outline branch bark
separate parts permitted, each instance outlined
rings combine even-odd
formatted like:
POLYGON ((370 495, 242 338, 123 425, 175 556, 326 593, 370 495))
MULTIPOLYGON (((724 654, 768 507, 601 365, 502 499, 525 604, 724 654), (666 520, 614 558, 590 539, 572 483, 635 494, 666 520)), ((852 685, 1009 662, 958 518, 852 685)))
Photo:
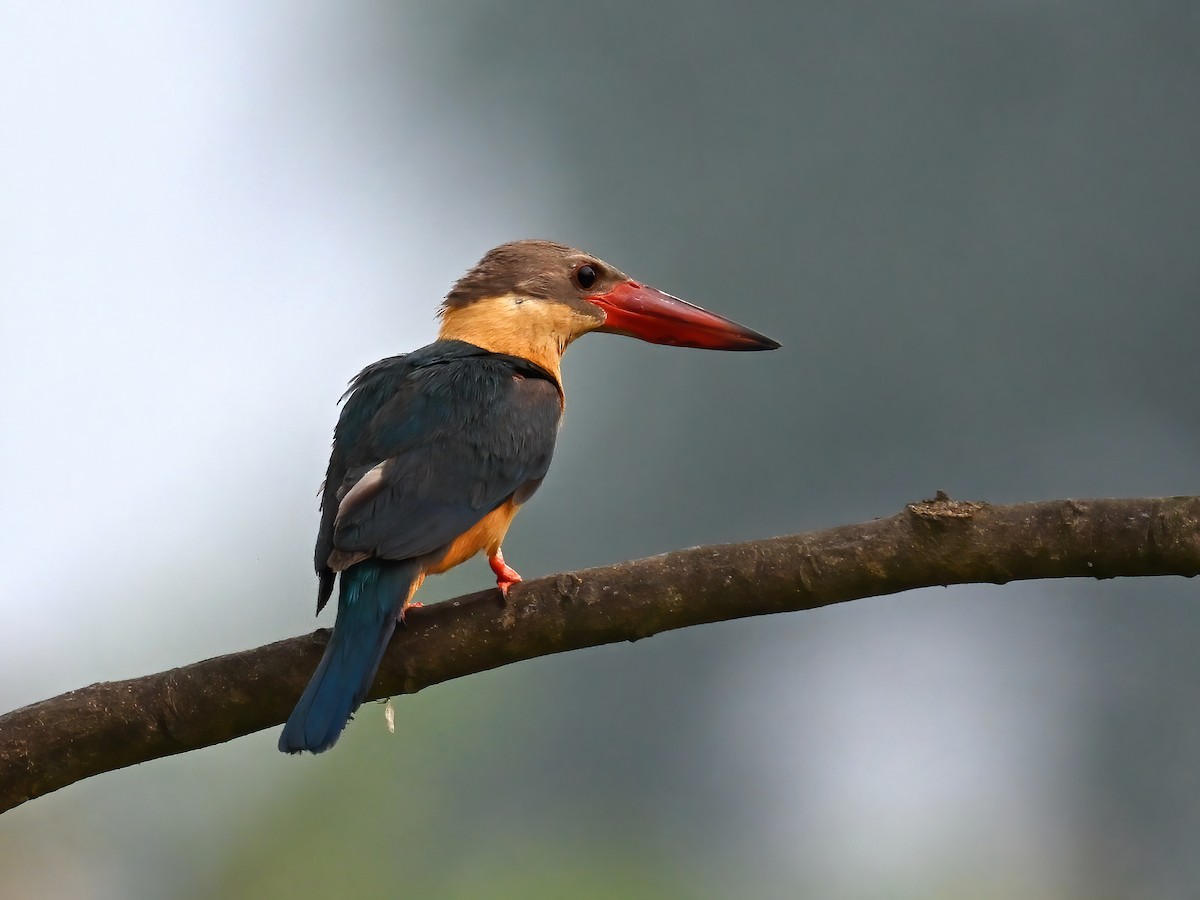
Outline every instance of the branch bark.
MULTIPOLYGON (((534 657, 619 641, 632 641, 672 629, 744 617, 817 608, 834 603, 928 586, 1066 577, 1200 575, 1200 497, 1109 500, 1061 500, 1006 506, 954 501, 941 494, 889 518, 817 532, 739 544, 693 548, 637 561, 551 576, 514 586, 506 603, 491 589, 409 612, 409 627, 396 630, 370 698, 415 692, 430 685, 534 657)), ((95 684, 0 716, 0 812, 95 774, 227 741, 283 722, 321 656, 329 631, 321 631, 130 680, 95 684)))

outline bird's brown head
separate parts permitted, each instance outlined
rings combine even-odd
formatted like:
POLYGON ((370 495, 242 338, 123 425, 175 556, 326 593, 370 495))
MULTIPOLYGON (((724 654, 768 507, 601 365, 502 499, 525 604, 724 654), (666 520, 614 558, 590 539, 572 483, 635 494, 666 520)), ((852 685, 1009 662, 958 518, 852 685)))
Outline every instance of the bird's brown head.
MULTIPOLYGON (((777 348, 779 343, 739 324, 640 283, 592 255, 564 245, 544 240, 521 240, 496 247, 454 285, 442 307, 443 324, 440 338, 465 340, 494 351, 520 355, 546 366, 546 354, 560 356, 570 341, 592 330, 630 335, 652 343, 720 350, 764 350, 777 348)), ((551 368, 557 374, 557 359, 551 368)))

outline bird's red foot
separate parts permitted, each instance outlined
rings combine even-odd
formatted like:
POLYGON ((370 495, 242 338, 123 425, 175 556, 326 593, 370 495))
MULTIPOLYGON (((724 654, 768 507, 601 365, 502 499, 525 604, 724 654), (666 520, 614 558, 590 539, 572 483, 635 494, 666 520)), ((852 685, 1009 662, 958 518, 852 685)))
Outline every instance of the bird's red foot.
POLYGON ((506 564, 501 551, 497 550, 495 554, 489 557, 489 564, 496 576, 497 587, 506 599, 510 587, 514 584, 522 581, 521 575, 506 564))
POLYGON ((406 616, 409 610, 415 608, 420 608, 424 606, 424 604, 420 602, 410 602, 403 605, 399 614, 398 619, 401 624, 407 625, 406 616))

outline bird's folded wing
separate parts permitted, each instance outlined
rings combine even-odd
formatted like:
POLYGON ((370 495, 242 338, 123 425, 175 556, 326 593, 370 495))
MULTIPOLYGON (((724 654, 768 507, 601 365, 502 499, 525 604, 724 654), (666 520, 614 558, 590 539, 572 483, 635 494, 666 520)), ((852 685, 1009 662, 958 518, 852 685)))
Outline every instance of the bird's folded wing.
POLYGON ((323 500, 324 515, 317 548, 319 569, 333 558, 344 563, 370 557, 407 559, 435 553, 515 494, 519 503, 528 497, 548 471, 562 409, 558 385, 541 370, 518 358, 492 354, 453 355, 428 361, 411 355, 371 367, 360 377, 339 422, 323 500))

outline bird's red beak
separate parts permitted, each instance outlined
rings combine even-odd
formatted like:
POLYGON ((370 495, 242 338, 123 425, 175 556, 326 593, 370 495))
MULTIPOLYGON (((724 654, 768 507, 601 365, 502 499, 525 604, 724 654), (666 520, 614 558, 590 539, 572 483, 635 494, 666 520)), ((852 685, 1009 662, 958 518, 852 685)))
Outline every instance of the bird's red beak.
POLYGON ((631 280, 619 284, 607 293, 586 298, 606 312, 605 324, 597 330, 635 337, 648 342, 674 346, 719 350, 769 350, 779 348, 779 343, 753 330, 673 296, 631 280))

